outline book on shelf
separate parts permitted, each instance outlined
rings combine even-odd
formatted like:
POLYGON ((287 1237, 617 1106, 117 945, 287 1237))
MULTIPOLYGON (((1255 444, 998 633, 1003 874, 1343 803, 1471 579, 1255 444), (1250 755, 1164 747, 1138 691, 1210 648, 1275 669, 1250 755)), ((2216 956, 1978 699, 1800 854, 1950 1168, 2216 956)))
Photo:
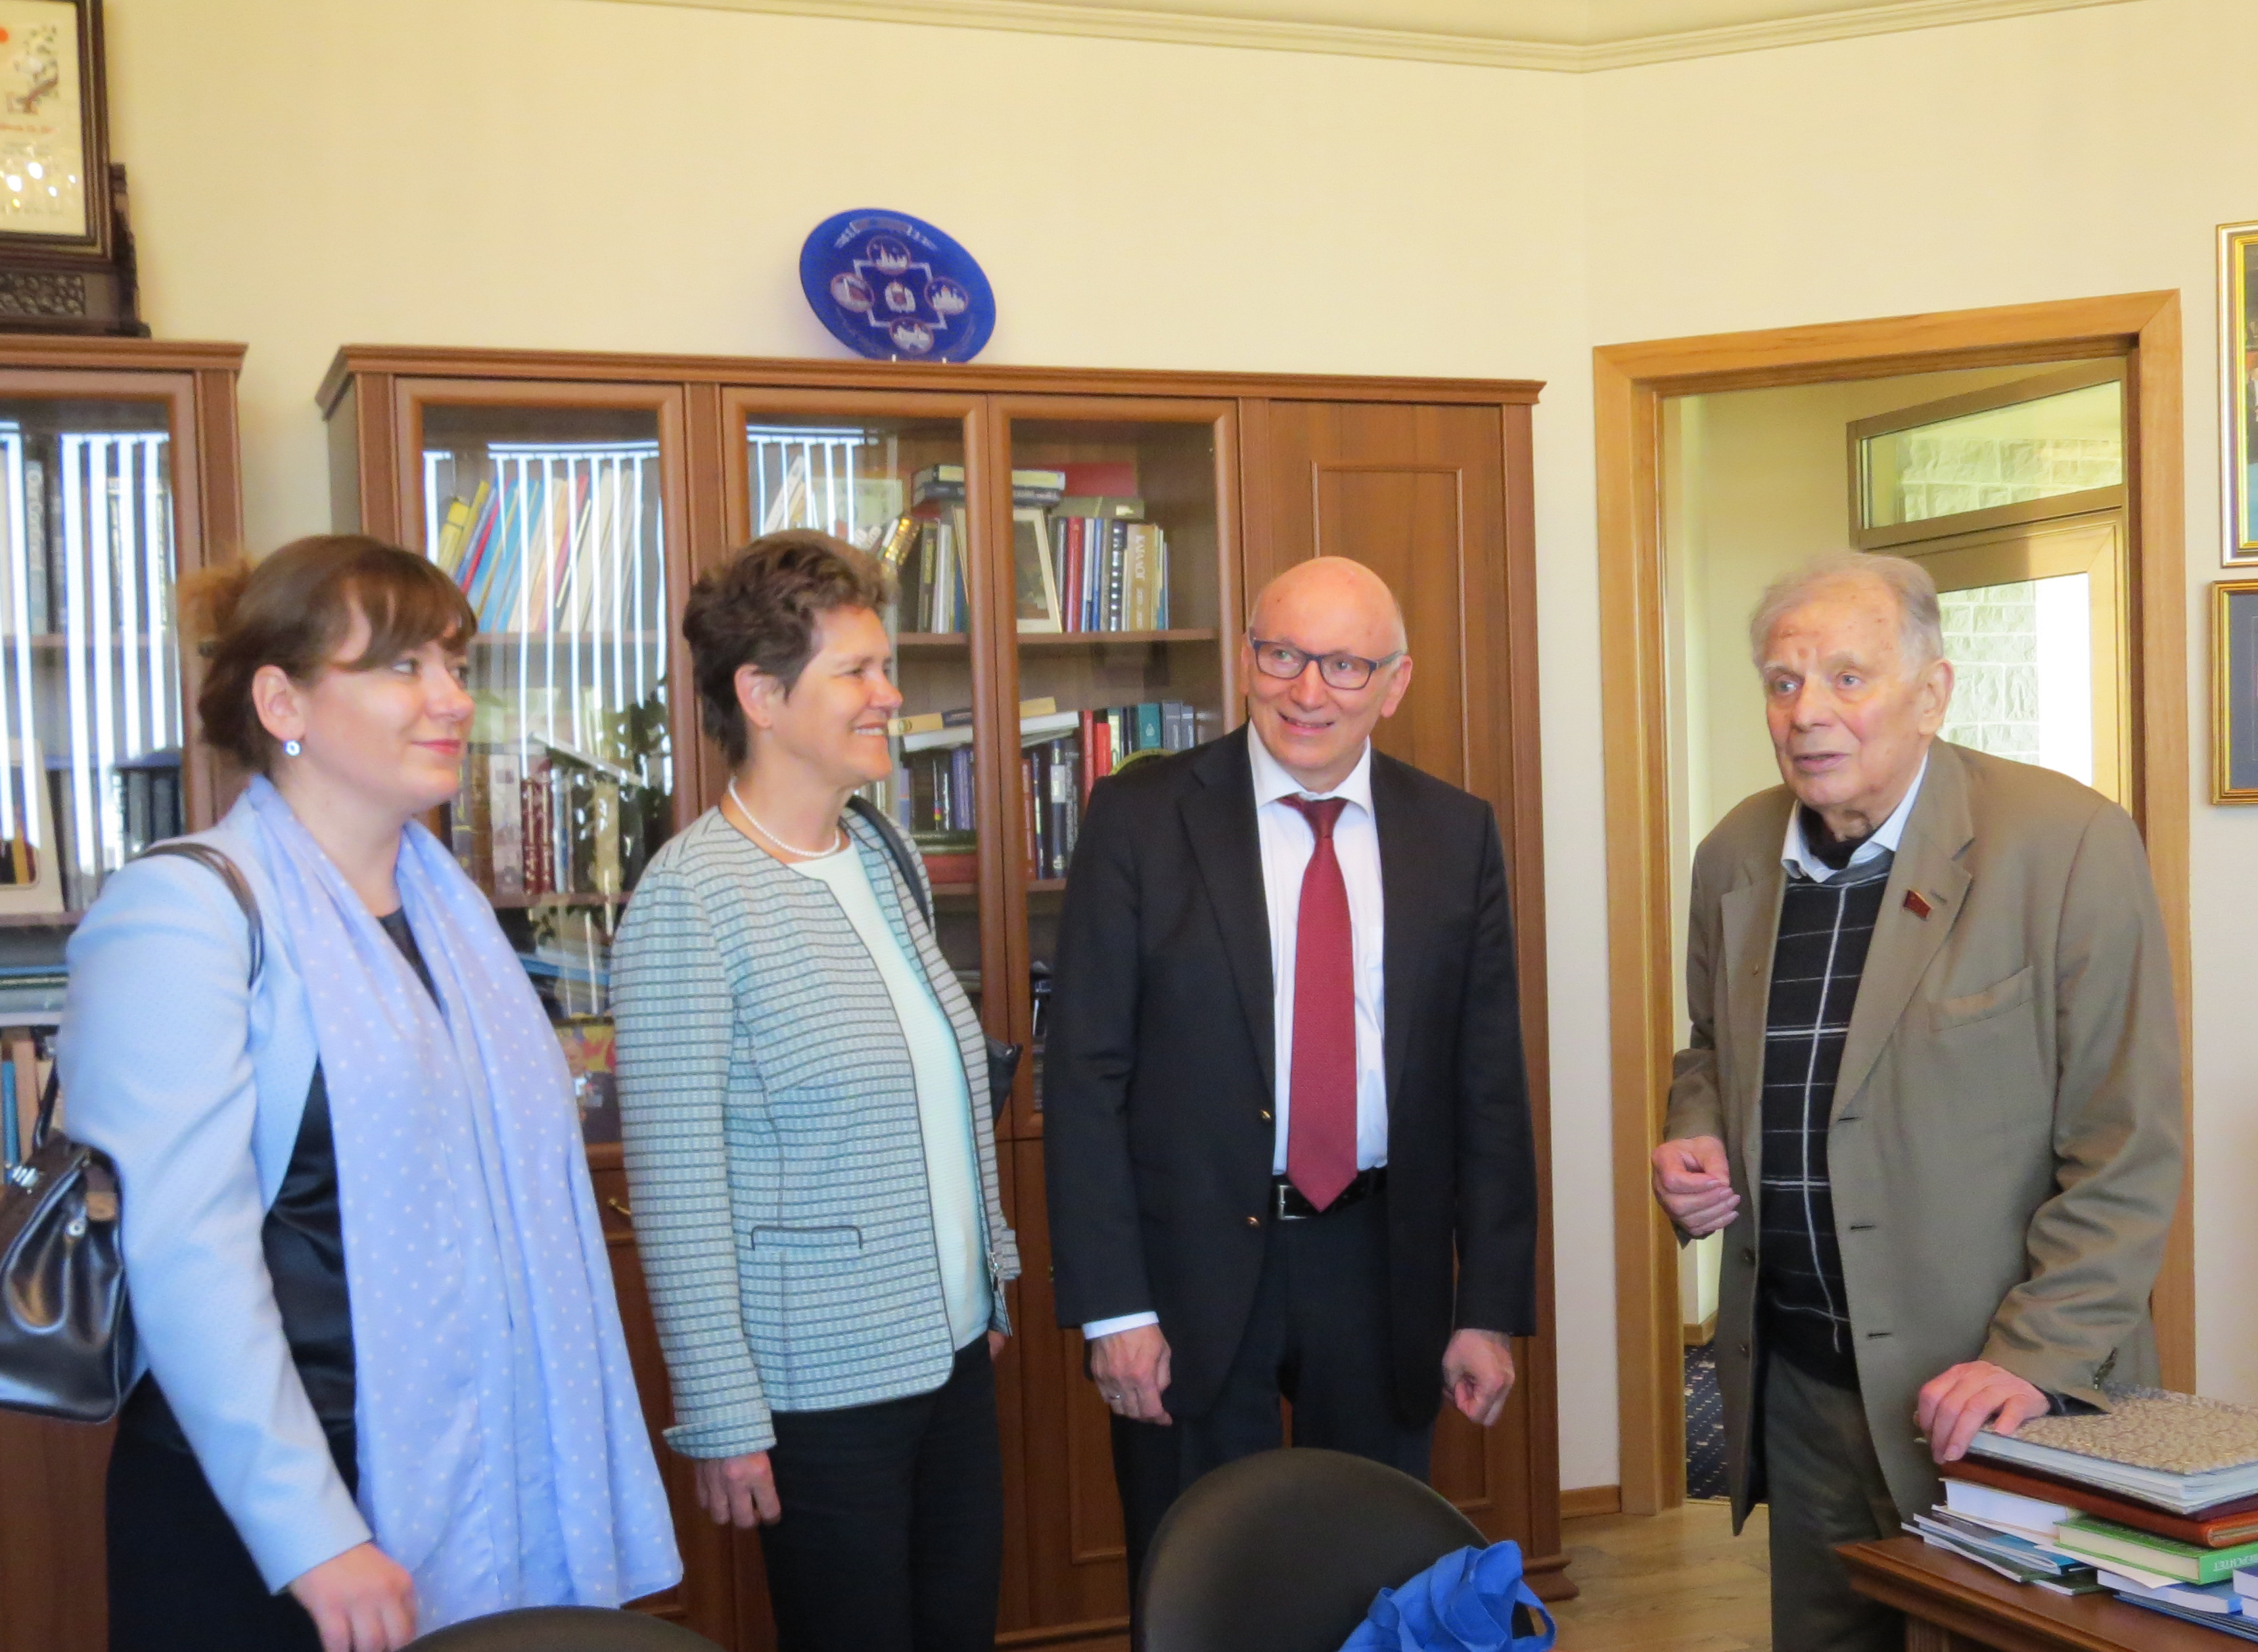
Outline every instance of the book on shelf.
POLYGON ((2077 1511, 2205 1548, 2224 1548, 2258 1539, 2258 1496, 2241 1499, 2191 1517, 2175 1514, 2097 1488, 2032 1471, 2018 1469, 1970 1457, 1945 1466, 1946 1489, 1950 1500, 1983 1492, 2068 1510, 2060 1520, 2077 1511))
POLYGON ((514 904, 556 894, 614 900, 634 883, 652 850, 651 832, 664 815, 664 799, 650 788, 621 778, 535 741, 517 748, 472 747, 464 785, 450 809, 450 846, 468 875, 489 898, 514 904))
POLYGON ((1153 702, 1132 705, 1062 711, 1047 718, 1022 719, 1022 823, 1026 876, 1037 881, 1065 877, 1090 792, 1097 781, 1118 769, 1124 762, 1142 753, 1186 750, 1198 742, 1198 709, 1186 702, 1153 702))
POLYGON ((485 634, 579 632, 620 621, 629 602, 638 564, 645 556, 640 472, 621 465, 569 465, 559 474, 522 466, 499 480, 482 477, 469 498, 455 495, 446 504, 430 557, 464 591, 485 634))
POLYGON ((968 532, 963 507, 958 506, 936 517, 910 519, 917 522, 915 549, 905 551, 899 575, 897 611, 901 630, 933 634, 961 634, 969 630, 969 611, 962 565, 968 532))
POLYGON ((2198 1585, 2229 1583, 2236 1568, 2258 1563, 2258 1542, 2220 1549, 2205 1549, 2077 1514, 2057 1528, 2054 1546, 2098 1564, 2124 1563, 2142 1571, 2198 1585))
MULTIPOLYGON (((967 499, 965 467, 956 464, 938 464, 923 467, 912 478, 912 503, 944 502, 962 504, 967 499)), ((1065 471, 1040 468, 1014 468, 1011 474, 1014 505, 1044 506, 1056 502, 1064 493, 1067 479, 1065 471)))
MULTIPOLYGON (((954 729, 971 729, 975 715, 969 706, 899 716, 889 721, 887 731, 891 735, 925 735, 954 729)), ((1054 698, 1047 696, 1021 700, 1018 710, 1022 720, 1051 714, 1057 710, 1054 698)))
POLYGON ((2013 1436, 1981 1430, 1970 1443, 1970 1454, 2101 1489, 2179 1514, 2195 1514, 2258 1493, 2258 1409, 2158 1389, 2130 1388, 2110 1393, 2111 1410, 2089 1414, 2040 1417, 2024 1423, 2013 1436))
POLYGON ((1168 553, 1165 532, 1154 524, 1117 517, 1071 516, 1054 512, 1050 518, 1051 573, 1059 595, 1062 628, 1069 632, 1163 631, 1170 627, 1168 553))

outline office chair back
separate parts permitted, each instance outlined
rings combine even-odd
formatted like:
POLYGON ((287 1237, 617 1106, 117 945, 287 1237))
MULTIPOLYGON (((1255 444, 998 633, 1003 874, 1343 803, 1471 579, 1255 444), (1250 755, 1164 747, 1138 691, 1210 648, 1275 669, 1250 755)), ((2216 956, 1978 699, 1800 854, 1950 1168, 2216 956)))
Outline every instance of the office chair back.
POLYGON ((415 1639, 406 1652, 721 1652, 714 1642, 686 1629, 636 1612, 589 1607, 536 1607, 504 1612, 455 1624, 415 1639))
POLYGON ((1201 1478, 1172 1506, 1155 1535, 1140 1587, 1140 1652, 1335 1652, 1364 1620, 1379 1589, 1401 1585, 1447 1553, 1488 1541, 1467 1519, 1431 1487, 1390 1467, 1347 1454, 1310 1448, 1286 1448, 1241 1459, 1201 1478))

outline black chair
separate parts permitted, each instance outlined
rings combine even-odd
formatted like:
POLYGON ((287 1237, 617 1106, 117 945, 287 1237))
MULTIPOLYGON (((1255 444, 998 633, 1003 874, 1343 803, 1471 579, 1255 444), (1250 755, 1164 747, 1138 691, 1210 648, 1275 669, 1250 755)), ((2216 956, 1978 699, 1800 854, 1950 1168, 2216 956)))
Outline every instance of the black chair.
POLYGON ((1234 1462, 1199 1478, 1172 1506, 1155 1534, 1140 1588, 1140 1652, 1335 1652, 1364 1620, 1379 1589, 1400 1585, 1451 1551, 1488 1542, 1471 1522, 1435 1490, 1395 1469, 1349 1454, 1310 1448, 1285 1448, 1234 1462))
POLYGON ((636 1612, 591 1607, 534 1607, 504 1612, 458 1623, 415 1639, 406 1652, 720 1652, 714 1642, 686 1629, 636 1612))

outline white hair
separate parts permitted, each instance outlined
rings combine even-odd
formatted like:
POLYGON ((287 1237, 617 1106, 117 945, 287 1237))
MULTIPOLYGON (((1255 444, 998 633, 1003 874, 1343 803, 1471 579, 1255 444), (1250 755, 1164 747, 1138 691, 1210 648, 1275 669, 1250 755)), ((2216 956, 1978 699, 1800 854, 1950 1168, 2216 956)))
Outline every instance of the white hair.
POLYGON ((1918 562, 1889 555, 1844 550, 1821 555, 1767 585, 1750 617, 1749 635, 1753 663, 1762 671, 1772 632, 1786 615, 1813 599, 1826 586, 1853 580, 1871 580, 1880 585, 1894 597, 1900 614, 1899 649, 1903 666, 1916 670, 1944 657, 1939 596, 1933 578, 1918 562))

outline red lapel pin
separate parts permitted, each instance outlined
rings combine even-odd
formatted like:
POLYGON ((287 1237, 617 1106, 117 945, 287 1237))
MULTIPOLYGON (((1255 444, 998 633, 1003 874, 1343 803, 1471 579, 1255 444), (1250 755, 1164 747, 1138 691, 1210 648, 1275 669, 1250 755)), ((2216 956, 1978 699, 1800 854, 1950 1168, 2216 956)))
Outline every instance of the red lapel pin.
POLYGON ((1906 893, 1903 901, 1904 907, 1921 919, 1928 919, 1933 910, 1929 901, 1917 891, 1909 889, 1906 893))

